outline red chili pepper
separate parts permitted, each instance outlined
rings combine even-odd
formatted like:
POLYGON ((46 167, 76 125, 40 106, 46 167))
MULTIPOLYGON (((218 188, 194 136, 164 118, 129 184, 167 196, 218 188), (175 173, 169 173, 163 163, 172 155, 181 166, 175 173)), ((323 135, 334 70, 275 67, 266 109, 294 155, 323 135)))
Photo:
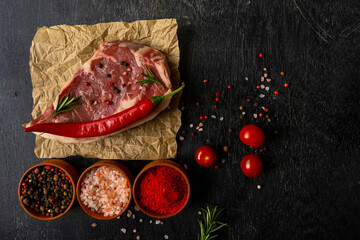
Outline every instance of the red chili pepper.
POLYGON ((280 93, 276 90, 275 92, 274 90, 274 94, 277 95, 280 93))
POLYGON ((205 114, 204 119, 208 119, 208 116, 206 115, 205 114))
POLYGON ((258 85, 255 87, 258 89, 262 88, 258 85))
POLYGON ((181 87, 172 92, 162 96, 156 96, 150 97, 140 102, 134 106, 123 111, 102 119, 92 121, 72 123, 43 123, 32 126, 24 129, 24 132, 39 132, 48 133, 61 136, 76 138, 81 138, 101 136, 110 134, 120 130, 133 123, 142 119, 147 116, 156 109, 164 99, 174 95, 179 92, 186 86, 184 82, 181 87))
POLYGON ((218 102, 219 100, 218 96, 217 98, 216 96, 215 101, 218 102))
POLYGON ((259 58, 262 58, 263 57, 263 53, 259 53, 259 58))
POLYGON ((220 92, 216 92, 215 95, 216 97, 217 95, 217 97, 221 95, 221 93, 220 92))

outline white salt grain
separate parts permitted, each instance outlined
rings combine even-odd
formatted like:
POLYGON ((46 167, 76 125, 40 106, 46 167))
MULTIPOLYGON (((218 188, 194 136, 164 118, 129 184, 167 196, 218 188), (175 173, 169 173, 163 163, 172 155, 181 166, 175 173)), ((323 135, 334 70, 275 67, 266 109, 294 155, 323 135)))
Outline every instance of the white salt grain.
POLYGON ((216 119, 216 116, 215 115, 211 115, 211 118, 216 119))
POLYGON ((223 158, 221 162, 224 164, 226 160, 224 159, 223 158))
POLYGON ((122 228, 121 231, 122 232, 125 234, 126 233, 126 229, 124 228, 122 228))
POLYGON ((105 216, 109 216, 118 215, 126 207, 130 200, 130 196, 131 190, 127 181, 124 176, 121 172, 114 168, 105 166, 102 166, 97 168, 92 169, 89 173, 86 174, 82 183, 80 197, 81 200, 84 205, 91 209, 91 211, 101 213, 105 216))
POLYGON ((247 114, 243 111, 242 114, 243 115, 247 114))
POLYGON ((265 87, 265 90, 268 91, 269 91, 269 87, 265 87))
POLYGON ((153 221, 151 220, 149 221, 150 225, 153 221))
POLYGON ((201 132, 203 131, 203 128, 199 128, 198 131, 201 132))
POLYGON ((202 214, 201 211, 198 211, 198 215, 201 215, 202 214))
POLYGON ((191 127, 189 128, 193 128, 193 124, 188 125, 191 127))
POLYGON ((263 85, 264 84, 260 85, 261 89, 264 89, 266 87, 263 85))
POLYGON ((181 111, 184 111, 185 109, 184 105, 182 108, 181 106, 181 111))
POLYGON ((218 120, 223 121, 224 119, 224 117, 220 117, 220 119, 218 120))
POLYGON ((245 80, 248 81, 248 77, 245 77, 245 80))
POLYGON ((182 141, 184 140, 184 137, 183 136, 179 136, 179 140, 182 141))
POLYGON ((186 164, 184 164, 184 168, 187 169, 188 169, 188 165, 186 164))
POLYGON ((140 224, 143 220, 141 219, 139 219, 140 224))
POLYGON ((199 127, 205 126, 204 125, 201 121, 199 124, 199 127))
POLYGON ((257 114, 253 114, 253 117, 256 118, 259 116, 257 114))
POLYGON ((164 235, 165 240, 166 239, 169 239, 169 236, 168 235, 164 235))
POLYGON ((257 189, 261 190, 259 189, 261 189, 261 185, 257 185, 257 189))
POLYGON ((260 98, 264 98, 266 96, 264 94, 260 94, 259 96, 260 98))
POLYGON ((136 204, 134 208, 135 211, 139 211, 140 210, 136 204))
POLYGON ((135 229, 133 229, 133 233, 136 233, 138 231, 135 229))
POLYGON ((155 223, 157 225, 161 223, 161 221, 160 220, 156 220, 155 223))

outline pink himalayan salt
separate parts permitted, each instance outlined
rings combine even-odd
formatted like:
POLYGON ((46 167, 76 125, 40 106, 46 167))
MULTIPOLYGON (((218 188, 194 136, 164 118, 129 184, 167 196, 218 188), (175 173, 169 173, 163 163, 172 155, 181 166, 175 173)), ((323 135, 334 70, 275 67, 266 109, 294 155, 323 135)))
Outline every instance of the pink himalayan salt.
POLYGON ((90 208, 94 212, 103 213, 105 217, 110 216, 117 215, 122 212, 129 202, 130 198, 131 190, 127 181, 127 180, 121 172, 114 168, 106 166, 103 166, 93 169, 88 173, 87 173, 83 180, 82 185, 80 197, 83 204, 90 208))

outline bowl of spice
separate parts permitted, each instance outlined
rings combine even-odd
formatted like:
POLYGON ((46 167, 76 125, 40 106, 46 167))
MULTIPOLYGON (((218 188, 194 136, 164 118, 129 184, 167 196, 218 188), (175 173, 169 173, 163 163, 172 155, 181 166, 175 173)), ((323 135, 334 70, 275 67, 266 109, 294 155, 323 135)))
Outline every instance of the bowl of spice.
POLYGON ((102 160, 92 165, 82 173, 79 179, 76 190, 78 201, 83 210, 91 217, 101 220, 110 220, 119 216, 124 213, 131 203, 132 195, 132 174, 126 166, 118 162, 110 160, 102 160))
POLYGON ((57 159, 50 159, 33 166, 24 173, 20 181, 18 189, 18 195, 21 205, 28 214, 33 217, 40 220, 53 220, 59 218, 68 212, 75 202, 76 197, 75 189, 79 174, 77 170, 69 163, 63 160, 57 159))
POLYGON ((185 169, 174 161, 166 160, 158 160, 152 162, 145 166, 134 181, 133 192, 134 200, 139 209, 148 216, 155 218, 166 218, 174 216, 184 209, 190 197, 190 183, 185 169))

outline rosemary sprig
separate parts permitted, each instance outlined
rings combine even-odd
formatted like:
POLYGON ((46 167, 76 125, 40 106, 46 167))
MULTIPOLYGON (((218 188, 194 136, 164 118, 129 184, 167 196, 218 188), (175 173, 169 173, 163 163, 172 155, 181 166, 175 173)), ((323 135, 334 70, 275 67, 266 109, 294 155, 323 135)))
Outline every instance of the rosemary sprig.
POLYGON ((146 66, 144 66, 147 72, 147 74, 143 73, 142 74, 145 78, 146 79, 138 80, 137 83, 141 85, 149 83, 154 83, 160 85, 164 88, 165 88, 162 84, 157 78, 151 70, 151 69, 146 66))
POLYGON ((80 104, 76 101, 82 97, 80 96, 73 98, 70 99, 70 90, 67 95, 61 98, 59 93, 58 100, 56 107, 52 113, 46 118, 44 120, 48 119, 55 115, 60 113, 74 110, 74 108, 70 108, 68 107, 74 106, 80 104))
POLYGON ((221 208, 216 207, 218 206, 212 207, 211 205, 207 205, 206 209, 201 209, 201 211, 203 216, 203 220, 198 220, 200 227, 200 234, 198 234, 198 240, 209 240, 218 237, 218 235, 214 235, 213 233, 218 230, 228 225, 227 223, 223 223, 218 221, 218 218, 223 211, 225 209, 221 208))

